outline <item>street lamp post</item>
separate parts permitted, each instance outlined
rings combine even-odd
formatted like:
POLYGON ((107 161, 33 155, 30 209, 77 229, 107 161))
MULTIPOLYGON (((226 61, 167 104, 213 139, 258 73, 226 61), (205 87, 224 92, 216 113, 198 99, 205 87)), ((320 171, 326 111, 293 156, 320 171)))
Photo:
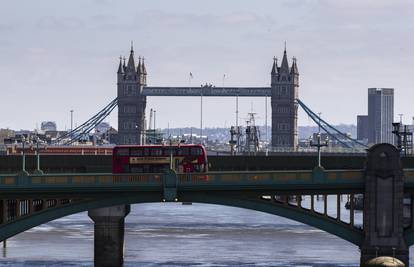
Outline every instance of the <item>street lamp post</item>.
POLYGON ((317 142, 315 145, 313 142, 312 137, 310 137, 310 146, 313 147, 317 147, 318 157, 318 167, 322 167, 321 164, 321 148, 325 146, 328 146, 328 141, 330 140, 326 139, 322 144, 321 139, 321 134, 322 133, 318 132, 317 137, 317 142))
POLYGON ((74 110, 72 109, 70 110, 71 116, 71 131, 73 131, 73 114, 74 110))
POLYGON ((25 146, 26 139, 23 134, 21 141, 22 139, 22 175, 28 175, 28 172, 26 170, 26 163, 25 146))
POLYGON ((23 135, 21 140, 22 144, 22 171, 24 172, 26 171, 25 166, 26 165, 25 162, 25 141, 26 141, 24 136, 23 135))
POLYGON ((70 111, 70 120, 71 118, 70 125, 71 123, 70 131, 70 135, 69 137, 72 141, 73 136, 73 132, 72 134, 73 128, 73 114, 74 110, 72 108, 70 111))
POLYGON ((37 167, 35 173, 36 174, 43 174, 43 172, 40 168, 40 158, 39 141, 40 140, 39 136, 36 135, 36 153, 37 167))

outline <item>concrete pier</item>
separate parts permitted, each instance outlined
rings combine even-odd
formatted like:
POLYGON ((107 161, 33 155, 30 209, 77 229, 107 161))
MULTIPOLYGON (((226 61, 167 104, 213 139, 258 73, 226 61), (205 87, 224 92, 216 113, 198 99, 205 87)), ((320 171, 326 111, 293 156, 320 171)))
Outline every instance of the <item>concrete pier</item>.
POLYGON ((361 247, 361 266, 373 266, 368 264, 372 259, 385 256, 395 258, 403 262, 405 266, 409 266, 409 251, 404 239, 403 214, 404 179, 401 161, 399 152, 394 146, 386 144, 379 144, 372 147, 368 150, 368 156, 366 166, 366 175, 364 201, 364 212, 363 216, 364 224, 364 241, 361 247))
POLYGON ((130 205, 120 205, 118 206, 107 207, 88 211, 88 215, 94 222, 94 267, 118 267, 123 266, 124 236, 124 218, 130 213, 130 205))

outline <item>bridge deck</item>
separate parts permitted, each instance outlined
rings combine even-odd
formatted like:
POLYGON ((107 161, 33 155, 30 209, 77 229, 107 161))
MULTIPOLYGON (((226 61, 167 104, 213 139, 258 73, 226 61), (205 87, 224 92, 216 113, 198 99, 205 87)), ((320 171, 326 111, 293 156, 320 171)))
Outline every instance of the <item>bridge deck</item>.
MULTIPOLYGON (((225 172, 191 173, 177 173, 177 191, 239 191, 243 190, 279 193, 299 191, 311 194, 322 193, 358 193, 364 191, 364 170, 317 170, 289 171, 225 172)), ((19 194, 77 192, 87 193, 102 192, 153 191, 163 192, 165 174, 160 173, 144 174, 83 173, 82 173, 80 174, 52 174, 23 176, 12 174, 0 176, 0 193, 5 194, 19 194)), ((405 169, 405 191, 414 193, 414 169, 405 169)))
MULTIPOLYGON (((249 172, 220 172, 198 173, 177 173, 177 190, 182 191, 235 191, 242 190, 281 191, 309 190, 314 191, 329 190, 362 191, 364 186, 364 174, 362 170, 341 170, 317 171, 306 170, 302 171, 271 171, 249 172)), ((89 174, 55 174, 22 176, 14 175, 6 175, 0 176, 0 191, 4 194, 9 193, 58 192, 78 190, 90 192, 113 191, 163 191, 163 174, 130 174, 93 173, 89 174)))
POLYGON ((271 96, 271 87, 210 87, 205 87, 143 87, 143 95, 150 96, 207 96, 237 96, 260 97, 271 96))

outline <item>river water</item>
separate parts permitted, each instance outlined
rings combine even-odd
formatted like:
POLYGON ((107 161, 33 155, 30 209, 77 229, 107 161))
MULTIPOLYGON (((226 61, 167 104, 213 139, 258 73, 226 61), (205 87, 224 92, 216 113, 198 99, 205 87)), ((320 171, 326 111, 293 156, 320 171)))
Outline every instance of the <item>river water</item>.
MULTIPOLYGON (((131 212, 126 218, 125 247, 125 266, 157 267, 162 266, 195 266, 199 267, 220 266, 250 266, 265 267, 274 266, 297 267, 316 266, 320 267, 359 266, 359 252, 357 247, 348 242, 309 226, 276 216, 254 211, 224 206, 202 204, 184 205, 177 203, 132 204, 131 212)), ((0 266, 93 266, 93 225, 86 213, 79 213, 47 223, 20 234, 8 240, 6 249, 2 249, 0 266)), ((361 219, 361 214, 357 214, 357 221, 361 219)))

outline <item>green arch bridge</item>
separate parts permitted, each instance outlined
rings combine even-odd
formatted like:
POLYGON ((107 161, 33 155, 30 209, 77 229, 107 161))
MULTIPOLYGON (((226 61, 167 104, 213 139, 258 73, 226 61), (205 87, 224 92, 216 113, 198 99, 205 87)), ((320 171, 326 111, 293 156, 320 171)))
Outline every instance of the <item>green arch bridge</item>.
POLYGON ((95 223, 95 266, 121 266, 123 262, 124 219, 129 212, 129 204, 168 201, 211 203, 238 207, 260 211, 284 217, 307 224, 337 236, 358 246, 361 250, 361 267, 367 261, 377 256, 393 256, 401 260, 408 266, 409 253, 408 249, 414 242, 414 169, 402 169, 399 153, 395 147, 385 144, 380 144, 369 149, 364 170, 327 170, 317 167, 312 170, 263 171, 190 173, 178 173, 172 172, 156 174, 113 174, 109 173, 20 175, 0 175, 0 242, 31 228, 58 218, 87 210, 95 223), (363 195, 364 203, 362 225, 355 224, 355 195, 363 195), (344 211, 340 201, 343 194, 349 196, 350 209, 347 213, 349 220, 343 220, 344 211), (333 217, 327 213, 328 196, 336 198, 336 213, 333 217), (320 211, 315 208, 315 196, 322 196, 323 207, 320 211), (303 199, 310 200, 304 205, 303 199))

